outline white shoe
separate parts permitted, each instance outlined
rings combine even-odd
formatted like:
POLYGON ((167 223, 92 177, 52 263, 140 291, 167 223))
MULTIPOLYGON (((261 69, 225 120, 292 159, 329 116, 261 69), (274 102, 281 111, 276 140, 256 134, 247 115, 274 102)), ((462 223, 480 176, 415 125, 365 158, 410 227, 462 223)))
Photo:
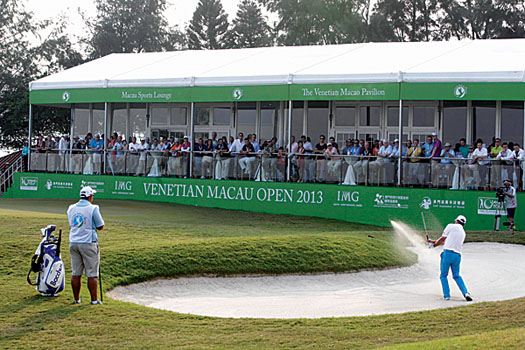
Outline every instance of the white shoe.
POLYGON ((102 302, 99 300, 94 300, 96 301, 92 301, 91 300, 90 305, 96 305, 100 304, 101 306, 102 302))

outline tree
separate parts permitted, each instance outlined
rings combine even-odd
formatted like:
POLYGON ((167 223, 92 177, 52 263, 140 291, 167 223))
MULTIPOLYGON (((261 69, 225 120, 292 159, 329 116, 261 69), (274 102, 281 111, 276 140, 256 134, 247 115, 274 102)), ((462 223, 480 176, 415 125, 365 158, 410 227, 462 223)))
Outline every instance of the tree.
POLYGON ((240 4, 235 18, 232 23, 232 27, 228 34, 229 42, 230 47, 238 48, 261 47, 272 46, 272 37, 271 30, 257 3, 253 0, 243 0, 240 4))
POLYGON ((204 49, 219 49, 226 48, 229 46, 226 40, 225 41, 229 25, 228 23, 227 16, 221 4, 220 0, 200 0, 195 11, 194 12, 188 28, 188 45, 190 49, 195 49, 199 50, 204 49))
POLYGON ((437 20, 438 16, 438 7, 436 1, 426 0, 379 0, 374 7, 374 13, 371 18, 371 26, 370 30, 374 41, 384 40, 387 41, 428 41, 439 38, 439 33, 437 20), (381 35, 386 36, 381 39, 381 35))
MULTIPOLYGON (((82 57, 72 47, 71 43, 63 33, 63 25, 52 28, 51 33, 41 44, 36 45, 29 41, 29 37, 40 39, 38 32, 46 28, 51 28, 53 24, 47 21, 40 23, 34 23, 31 13, 25 11, 23 7, 15 0, 0 0, 1 7, 0 20, 0 147, 20 147, 28 135, 23 131, 28 129, 29 82, 42 76, 62 69, 66 66, 75 65, 82 61, 82 57)), ((42 134, 67 131, 69 123, 67 115, 68 111, 51 108, 45 110, 40 112, 41 118, 36 118, 34 124, 35 134, 42 134)))
POLYGON ((285 46, 296 45, 329 44, 360 42, 366 41, 366 33, 368 13, 370 1, 366 0, 257 0, 270 11, 276 13, 279 19, 275 28, 278 43, 285 46))
POLYGON ((177 28, 170 28, 163 14, 167 7, 166 0, 144 0, 140 1, 120 0, 96 0, 97 16, 93 21, 87 20, 87 24, 91 32, 91 36, 86 41, 91 58, 98 58, 113 53, 131 53, 160 51, 180 48, 183 44, 181 35, 177 28))

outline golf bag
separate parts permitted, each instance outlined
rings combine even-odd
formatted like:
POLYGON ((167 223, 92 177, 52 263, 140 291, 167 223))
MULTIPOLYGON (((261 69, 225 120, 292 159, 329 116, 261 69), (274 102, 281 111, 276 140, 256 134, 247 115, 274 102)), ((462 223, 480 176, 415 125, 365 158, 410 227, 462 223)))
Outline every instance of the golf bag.
POLYGON ((36 286, 36 290, 44 296, 55 296, 63 290, 65 285, 65 268, 60 256, 61 240, 61 231, 60 229, 58 238, 52 234, 57 227, 49 224, 46 228, 42 228, 41 231, 43 238, 32 258, 31 267, 27 276, 27 282, 31 285, 36 286), (38 273, 34 284, 30 278, 31 272, 38 273))

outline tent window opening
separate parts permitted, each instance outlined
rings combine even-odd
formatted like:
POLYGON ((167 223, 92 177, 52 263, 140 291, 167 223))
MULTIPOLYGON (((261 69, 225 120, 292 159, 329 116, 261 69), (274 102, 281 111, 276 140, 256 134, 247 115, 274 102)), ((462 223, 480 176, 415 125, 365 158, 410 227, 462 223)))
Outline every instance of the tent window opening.
POLYGON ((186 126, 187 122, 187 108, 185 107, 173 107, 172 109, 171 107, 170 120, 170 125, 177 126, 186 126))
POLYGON ((360 126, 379 126, 380 124, 380 107, 378 106, 362 106, 360 109, 360 126))
POLYGON ((422 107, 416 106, 413 109, 413 127, 435 127, 435 107, 431 106, 426 106, 422 107))
POLYGON ((260 132, 260 136, 262 140, 266 140, 270 139, 276 135, 276 129, 279 107, 279 102, 261 102, 261 108, 260 115, 261 113, 260 132))
POLYGON ((146 104, 140 103, 130 103, 130 137, 136 137, 139 139, 145 136, 146 128, 146 104))
POLYGON ((156 108, 152 108, 151 119, 151 124, 154 125, 167 125, 168 123, 169 109, 168 107, 154 107, 156 108))
POLYGON ((124 139, 125 139, 126 135, 127 117, 128 110, 127 109, 127 105, 124 103, 115 103, 114 106, 112 116, 112 133, 116 133, 124 139))
POLYGON ((495 137, 496 111, 496 101, 474 101, 472 105, 472 121, 473 139, 476 140, 480 139, 488 145, 492 143, 492 138, 495 137))
POLYGON ((224 126, 230 126, 231 108, 229 107, 215 107, 213 110, 213 125, 224 126))
POLYGON ((336 107, 335 114, 335 125, 338 126, 355 126, 356 124, 356 108, 354 107, 348 107, 344 106, 346 107, 336 107))
POLYGON ((463 101, 445 101, 443 109, 443 142, 448 142, 452 144, 459 142, 459 139, 466 137, 467 127, 467 103, 463 101))
POLYGON ((208 107, 198 107, 196 108, 195 119, 195 125, 209 125, 210 123, 210 108, 208 107))
MULTIPOLYGON (((307 128, 307 132, 310 137, 314 140, 318 140, 321 134, 322 135, 328 136, 328 123, 329 109, 328 102, 316 102, 312 101, 308 103, 307 128)), ((299 135, 294 135, 297 141, 299 135)))
POLYGON ((90 112, 88 104, 79 104, 75 106, 74 126, 73 130, 74 136, 78 136, 83 137, 92 130, 88 130, 89 128, 89 124, 90 112))
POLYGON ((92 114, 92 128, 91 132, 94 134, 98 133, 103 134, 104 132, 105 109, 105 105, 102 103, 95 103, 97 104, 93 104, 92 114))
POLYGON ((256 133, 256 124, 257 114, 256 103, 252 102, 245 103, 238 103, 238 114, 237 133, 242 132, 246 137, 251 134, 256 133))
POLYGON ((501 136, 502 142, 508 142, 519 143, 522 148, 524 141, 523 139, 524 119, 524 103, 520 101, 503 101, 501 109, 501 136))

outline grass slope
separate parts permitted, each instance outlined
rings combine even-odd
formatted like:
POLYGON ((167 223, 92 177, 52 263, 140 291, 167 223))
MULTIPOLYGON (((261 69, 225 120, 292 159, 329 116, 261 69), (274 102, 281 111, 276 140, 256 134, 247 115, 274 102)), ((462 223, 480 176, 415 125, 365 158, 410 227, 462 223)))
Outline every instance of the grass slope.
MULTIPOLYGON (((386 346, 433 346, 439 348, 457 342, 465 348, 479 344, 476 333, 494 341, 502 335, 516 340, 522 335, 525 322, 525 299, 496 303, 482 303, 460 308, 384 316, 303 320, 222 319, 179 314, 106 299, 104 306, 72 305, 70 284, 59 298, 41 298, 24 282, 30 258, 39 241, 39 228, 51 223, 66 229, 66 201, 0 200, 0 320, 0 348, 39 348, 44 347, 61 349, 115 347, 124 348, 190 348, 194 349, 261 348, 366 348, 386 346)), ((115 201, 99 201, 107 229, 101 232, 102 271, 105 287, 145 280, 157 276, 177 276, 189 274, 282 273, 324 271, 340 271, 407 264, 413 261, 414 256, 393 246, 391 232, 385 229, 330 220, 238 212, 163 204, 115 201)), ((68 251, 64 249, 63 256, 70 277, 68 251)), ((88 300, 87 292, 84 284, 81 299, 88 300)), ((517 236, 515 243, 523 243, 524 239, 517 236)))

